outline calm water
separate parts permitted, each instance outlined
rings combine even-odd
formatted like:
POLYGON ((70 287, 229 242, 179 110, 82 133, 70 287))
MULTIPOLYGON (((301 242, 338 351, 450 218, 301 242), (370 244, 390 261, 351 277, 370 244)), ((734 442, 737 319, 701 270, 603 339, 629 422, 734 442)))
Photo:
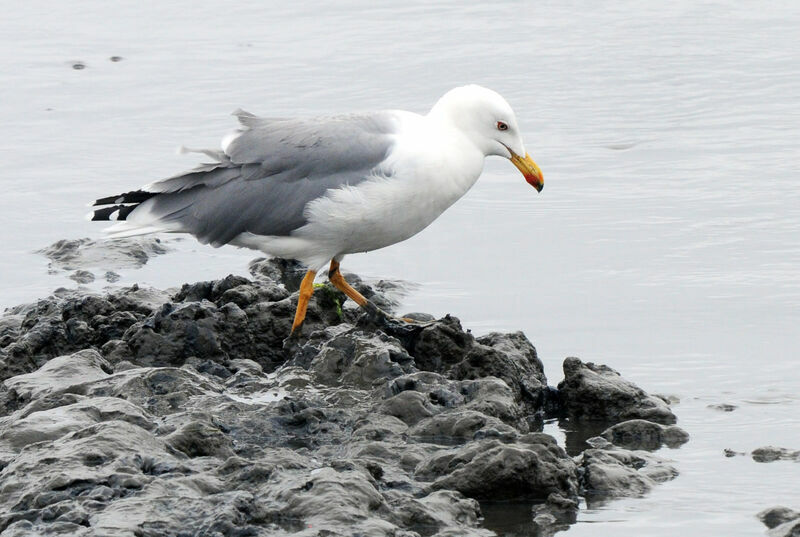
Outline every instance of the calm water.
MULTIPOLYGON (((63 275, 47 275, 46 260, 32 252, 61 238, 100 237, 100 226, 83 221, 87 202, 194 166, 194 158, 173 155, 176 146, 214 147, 235 122, 227 114, 238 106, 265 115, 307 115, 386 107, 425 111, 448 88, 473 81, 496 89, 514 105, 530 152, 545 172, 546 188, 539 196, 507 161, 488 161, 483 179, 464 199, 418 237, 380 252, 346 258, 344 268, 369 277, 405 279, 420 284, 408 294, 404 309, 457 314, 474 332, 523 329, 538 347, 552 382, 559 381, 561 360, 569 354, 609 364, 650 391, 679 395, 679 423, 693 435, 689 445, 661 453, 675 460, 682 475, 643 499, 621 500, 583 511, 569 535, 754 535, 764 531, 752 515, 775 503, 800 508, 800 463, 757 464, 747 457, 724 458, 723 448, 747 451, 768 444, 800 449, 800 188, 800 70, 797 59, 800 8, 796 2, 748 3, 678 1, 657 8, 655 3, 617 2, 599 11, 571 2, 441 2, 402 2, 402 7, 376 8, 371 2, 305 3, 301 6, 178 2, 144 8, 140 2, 26 2, 4 12, 0 25, 0 136, 4 163, 0 172, 2 237, 0 305, 8 306, 44 295, 59 285, 75 285, 63 275), (738 406, 729 414, 707 408, 718 402, 738 406)), ((143 282, 164 287, 245 270, 252 253, 229 248, 214 250, 185 241, 141 270, 122 271, 122 283, 143 282)))

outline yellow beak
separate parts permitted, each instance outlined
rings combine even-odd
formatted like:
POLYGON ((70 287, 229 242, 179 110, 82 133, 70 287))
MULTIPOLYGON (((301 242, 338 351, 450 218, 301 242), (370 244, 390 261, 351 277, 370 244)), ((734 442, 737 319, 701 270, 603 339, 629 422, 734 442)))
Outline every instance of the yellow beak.
POLYGON ((525 178, 528 183, 540 192, 543 188, 543 175, 540 168, 532 159, 529 154, 526 153, 525 157, 523 158, 511 151, 511 162, 518 168, 525 178))

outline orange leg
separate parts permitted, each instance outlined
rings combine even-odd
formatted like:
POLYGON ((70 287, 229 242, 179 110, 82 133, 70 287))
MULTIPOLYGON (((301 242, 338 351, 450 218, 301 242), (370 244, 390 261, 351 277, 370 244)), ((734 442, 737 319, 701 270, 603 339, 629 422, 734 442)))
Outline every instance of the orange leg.
POLYGON ((300 286, 298 303, 292 329, 292 334, 301 326, 305 318, 309 300, 313 293, 314 289, 313 284, 317 272, 309 270, 304 277, 300 286))
POLYGON ((367 299, 345 281, 339 270, 339 263, 332 259, 330 266, 328 276, 331 283, 348 297, 362 307, 366 307, 368 303, 367 299))
POLYGON ((328 275, 330 282, 338 289, 364 309, 370 314, 379 316, 386 320, 394 319, 396 321, 401 321, 414 324, 426 324, 409 318, 395 318, 379 309, 345 281, 339 270, 339 263, 332 259, 328 275))

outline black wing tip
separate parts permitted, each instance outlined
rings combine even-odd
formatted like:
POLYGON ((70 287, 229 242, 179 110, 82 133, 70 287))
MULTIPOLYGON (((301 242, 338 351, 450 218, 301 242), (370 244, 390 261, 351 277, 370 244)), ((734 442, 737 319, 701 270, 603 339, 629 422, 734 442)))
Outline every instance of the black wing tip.
POLYGON ((121 194, 98 199, 93 204, 93 206, 114 205, 125 203, 133 203, 138 204, 158 194, 141 190, 137 190, 121 194))
POLYGON ((138 203, 134 205, 116 205, 104 207, 96 210, 91 214, 90 221, 124 221, 131 212, 138 207, 138 203))

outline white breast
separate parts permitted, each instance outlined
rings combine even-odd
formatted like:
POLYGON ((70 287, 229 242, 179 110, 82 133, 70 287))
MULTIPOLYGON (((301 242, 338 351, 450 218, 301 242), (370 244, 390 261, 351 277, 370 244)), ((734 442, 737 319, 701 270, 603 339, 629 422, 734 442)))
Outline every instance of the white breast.
POLYGON ((484 155, 457 131, 449 130, 427 117, 404 112, 401 128, 393 150, 372 179, 359 184, 329 191, 326 195, 310 203, 306 209, 308 224, 293 234, 315 242, 323 241, 336 248, 336 255, 375 250, 407 239, 425 228, 468 191, 482 172, 484 155))

